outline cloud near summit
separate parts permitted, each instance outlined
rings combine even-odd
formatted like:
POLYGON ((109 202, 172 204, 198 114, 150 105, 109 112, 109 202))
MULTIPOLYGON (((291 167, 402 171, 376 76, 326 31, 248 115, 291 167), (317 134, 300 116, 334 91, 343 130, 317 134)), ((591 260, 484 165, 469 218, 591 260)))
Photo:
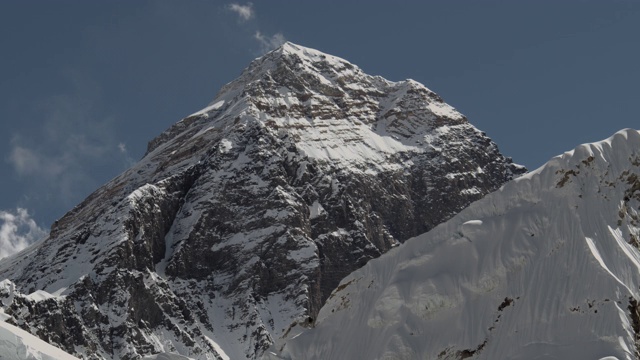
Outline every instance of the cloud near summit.
POLYGON ((287 40, 282 33, 277 33, 271 36, 266 36, 259 31, 254 34, 254 38, 259 42, 262 52, 265 53, 278 47, 284 44, 287 40))
POLYGON ((242 5, 235 3, 228 5, 228 9, 232 11, 238 15, 240 21, 245 21, 249 20, 254 17, 255 14, 253 8, 253 4, 250 2, 245 5, 242 5))
MULTIPOLYGON (((276 48, 284 44, 287 40, 281 32, 278 32, 272 35, 268 35, 258 29, 253 32, 253 39, 257 41, 260 48, 260 52, 263 54, 276 48)), ((227 9, 237 15, 240 23, 246 23, 250 20, 256 18, 256 11, 254 10, 253 3, 249 2, 244 5, 233 3, 227 5, 227 9)), ((247 30, 256 29, 254 21, 253 24, 239 25, 247 30)))

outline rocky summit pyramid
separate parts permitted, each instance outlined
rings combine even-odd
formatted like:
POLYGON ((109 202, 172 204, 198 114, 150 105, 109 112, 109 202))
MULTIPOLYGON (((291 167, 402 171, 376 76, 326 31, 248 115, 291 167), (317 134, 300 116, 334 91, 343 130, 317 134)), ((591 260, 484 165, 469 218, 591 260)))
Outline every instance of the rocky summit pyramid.
POLYGON ((601 142, 583 145, 552 160, 541 168, 515 180, 470 206, 445 223, 375 260, 348 276, 334 292, 320 312, 314 328, 275 348, 270 358, 291 359, 570 359, 629 360, 640 357, 640 131, 626 129, 601 142))
POLYGON ((238 79, 223 87, 210 106, 182 120, 150 142, 144 158, 121 175, 104 185, 53 225, 48 238, 16 256, 0 262, 0 298, 13 323, 77 356, 93 359, 136 359, 156 353, 176 353, 199 359, 256 359, 278 339, 286 338, 300 327, 313 326, 318 311, 342 278, 407 239, 427 231, 525 170, 500 154, 495 144, 436 94, 413 80, 394 82, 366 74, 346 60, 288 43, 252 62, 238 79))

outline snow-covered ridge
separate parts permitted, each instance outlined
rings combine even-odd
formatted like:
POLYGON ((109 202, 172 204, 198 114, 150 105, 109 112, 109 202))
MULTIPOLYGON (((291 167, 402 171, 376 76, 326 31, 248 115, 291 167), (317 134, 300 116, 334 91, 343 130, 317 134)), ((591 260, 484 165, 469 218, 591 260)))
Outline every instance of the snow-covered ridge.
POLYGON ((287 342, 276 344, 268 357, 290 359, 360 358, 429 359, 514 359, 549 358, 634 359, 638 357, 640 277, 640 132, 626 128, 604 141, 582 145, 549 161, 546 165, 505 185, 499 190, 474 203, 449 221, 370 262, 344 279, 321 310, 314 329, 304 331, 287 342))

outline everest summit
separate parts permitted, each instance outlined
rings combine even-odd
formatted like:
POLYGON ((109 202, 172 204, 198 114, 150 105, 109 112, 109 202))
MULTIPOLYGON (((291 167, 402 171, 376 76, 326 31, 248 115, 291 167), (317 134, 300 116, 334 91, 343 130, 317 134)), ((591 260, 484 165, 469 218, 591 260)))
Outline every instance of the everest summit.
MULTIPOLYGON (((99 189, 54 224, 47 239, 0 263, 0 279, 8 279, 0 289, 4 310, 14 324, 76 356, 88 359, 194 358, 201 359, 257 359, 273 345, 316 323, 316 316, 326 300, 335 305, 331 293, 345 276, 410 238, 426 232, 525 171, 500 154, 495 144, 436 94, 413 80, 394 82, 366 74, 346 60, 289 43, 253 61, 238 79, 223 87, 211 105, 182 120, 151 141, 143 159, 99 189)), ((463 301, 453 295, 441 305, 454 310, 463 301)), ((479 328, 461 345, 477 346, 479 328)), ((485 287, 502 285, 491 273, 485 287)), ((521 293, 507 294, 516 297, 515 308, 525 301, 521 293)), ((429 315, 440 310, 426 298, 429 315)), ((460 260, 461 268, 474 263, 460 260)), ((386 325, 384 315, 375 324, 386 325)))

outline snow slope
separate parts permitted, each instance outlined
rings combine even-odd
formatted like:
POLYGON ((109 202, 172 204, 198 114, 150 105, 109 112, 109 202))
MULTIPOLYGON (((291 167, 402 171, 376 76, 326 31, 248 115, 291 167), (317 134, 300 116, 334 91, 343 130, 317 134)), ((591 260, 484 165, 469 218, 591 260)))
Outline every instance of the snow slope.
POLYGON ((544 166, 503 186, 500 190, 474 203, 449 221, 370 262, 344 279, 321 310, 314 329, 304 331, 287 342, 276 344, 266 357, 292 359, 501 359, 637 359, 640 322, 638 307, 640 276, 640 253, 638 249, 640 229, 640 132, 626 129, 601 142, 583 145, 552 159, 544 166))

